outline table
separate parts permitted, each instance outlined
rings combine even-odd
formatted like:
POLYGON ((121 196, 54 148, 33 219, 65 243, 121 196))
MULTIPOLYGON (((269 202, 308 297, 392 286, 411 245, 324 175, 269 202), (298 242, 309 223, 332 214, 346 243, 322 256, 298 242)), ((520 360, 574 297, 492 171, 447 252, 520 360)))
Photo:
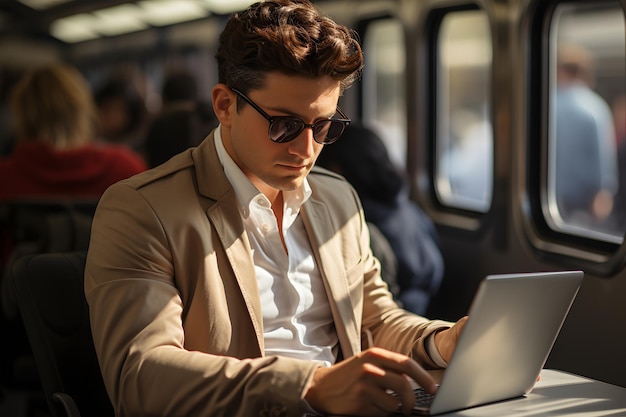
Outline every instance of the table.
POLYGON ((611 417, 626 416, 626 388, 613 385, 565 372, 556 370, 544 369, 541 373, 541 378, 529 395, 525 397, 477 407, 457 412, 442 414, 446 417, 528 417, 551 416, 598 417, 602 416, 611 417))

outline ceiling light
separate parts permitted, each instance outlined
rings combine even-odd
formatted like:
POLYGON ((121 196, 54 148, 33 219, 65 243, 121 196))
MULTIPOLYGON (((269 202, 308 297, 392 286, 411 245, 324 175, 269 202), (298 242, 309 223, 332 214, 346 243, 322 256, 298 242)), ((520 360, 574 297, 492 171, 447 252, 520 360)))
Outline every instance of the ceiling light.
POLYGON ((257 1, 243 0, 198 0, 202 3, 212 12, 218 14, 229 14, 234 12, 243 10, 257 1))
POLYGON ((94 16, 87 14, 79 14, 54 21, 51 26, 50 33, 56 38, 68 43, 74 43, 94 39, 99 37, 99 34, 93 30, 94 16))
POLYGON ((123 4, 123 5, 102 9, 94 12, 95 19, 94 23, 95 25, 94 29, 101 34, 111 36, 147 29, 149 26, 140 19, 141 9, 133 4, 123 4))
MULTIPOLYGON (((97 10, 90 14, 82 14, 59 19, 52 23, 51 33, 54 37, 69 43, 74 43, 92 39, 102 36, 114 36, 147 29, 154 26, 165 26, 204 18, 212 12, 218 14, 227 14, 244 9, 255 2, 254 0, 143 0, 136 3, 128 3, 108 8, 97 10)), ((64 2, 68 0, 22 0, 30 2, 49 2, 47 4, 64 2)))
POLYGON ((207 10, 201 6, 198 2, 191 0, 162 0, 160 1, 141 1, 138 3, 142 11, 141 14, 142 19, 151 25, 156 26, 161 26, 193 20, 199 19, 205 17, 209 14, 207 10))

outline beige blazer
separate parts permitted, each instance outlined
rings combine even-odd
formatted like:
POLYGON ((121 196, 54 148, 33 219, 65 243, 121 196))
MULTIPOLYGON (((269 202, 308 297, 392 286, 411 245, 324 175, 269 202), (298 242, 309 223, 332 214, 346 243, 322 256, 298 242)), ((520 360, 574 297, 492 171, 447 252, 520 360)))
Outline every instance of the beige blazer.
MULTIPOLYGON (((287 357, 264 357, 262 310, 249 243, 242 224, 235 194, 223 171, 211 135, 197 147, 178 155, 163 165, 116 184, 103 195, 94 218, 85 274, 85 288, 95 345, 107 389, 117 414, 121 416, 301 416, 307 409, 301 397, 316 364, 287 357)), ((411 355, 427 367, 435 367, 424 352, 423 338, 437 329, 449 326, 446 322, 432 322, 397 308, 379 272, 380 266, 369 249, 369 237, 360 203, 354 190, 340 176, 315 168, 308 177, 313 193, 301 212, 323 279, 336 327, 342 357, 347 358, 361 351, 361 334, 364 329, 371 331, 375 344, 411 355)))

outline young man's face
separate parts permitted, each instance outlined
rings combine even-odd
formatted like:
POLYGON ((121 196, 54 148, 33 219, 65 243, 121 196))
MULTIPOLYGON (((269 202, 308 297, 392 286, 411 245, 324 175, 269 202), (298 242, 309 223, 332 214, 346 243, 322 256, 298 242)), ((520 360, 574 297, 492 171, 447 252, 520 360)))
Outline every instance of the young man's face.
MULTIPOLYGON (((214 91, 218 116, 222 125, 222 140, 229 154, 255 186, 271 199, 282 190, 291 190, 300 186, 313 165, 324 145, 314 142, 312 129, 306 128, 292 141, 285 143, 274 143, 268 136, 269 121, 250 105, 241 101, 237 112, 237 95, 225 85, 218 85, 214 91)), ((261 89, 248 92, 247 96, 270 116, 297 116, 309 125, 320 119, 326 119, 335 115, 340 92, 340 83, 328 77, 317 79, 289 76, 278 73, 269 73, 266 78, 265 86, 261 89)))

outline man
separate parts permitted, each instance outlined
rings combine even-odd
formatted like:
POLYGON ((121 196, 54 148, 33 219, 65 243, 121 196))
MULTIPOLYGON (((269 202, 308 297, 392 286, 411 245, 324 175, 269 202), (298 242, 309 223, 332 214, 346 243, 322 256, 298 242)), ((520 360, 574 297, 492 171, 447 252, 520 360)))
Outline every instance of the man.
POLYGON ((614 198, 618 190, 619 182, 617 153, 614 126, 611 109, 604 99, 593 90, 593 60, 588 51, 580 46, 571 44, 563 44, 558 47, 557 78, 557 86, 554 105, 555 119, 556 148, 555 189, 559 212, 564 221, 570 224, 585 226, 599 224, 607 219, 613 209, 614 198))
POLYGON ((324 145, 338 139, 349 120, 336 106, 340 95, 358 75, 362 62, 361 50, 348 29, 319 14, 309 2, 280 0, 258 3, 231 18, 221 35, 218 51, 219 82, 212 91, 213 107, 221 125, 196 148, 185 152, 157 168, 111 187, 101 200, 94 220, 85 276, 85 289, 90 308, 93 337, 107 388, 118 415, 243 416, 299 416, 319 413, 382 416, 399 409, 407 414, 414 402, 407 375, 432 393, 437 388, 425 369, 446 366, 464 322, 431 321, 402 310, 395 304, 379 272, 379 262, 371 255, 368 232, 357 194, 340 176, 311 168, 324 145), (362 351, 362 333, 367 334, 375 346, 362 351))
POLYGON ((149 124, 143 147, 149 167, 154 167, 166 161, 173 156, 193 146, 197 146, 204 138, 206 134, 218 124, 210 101, 198 97, 198 89, 196 79, 193 74, 185 71, 176 71, 171 73, 166 77, 162 90, 163 105, 160 112, 149 124))

